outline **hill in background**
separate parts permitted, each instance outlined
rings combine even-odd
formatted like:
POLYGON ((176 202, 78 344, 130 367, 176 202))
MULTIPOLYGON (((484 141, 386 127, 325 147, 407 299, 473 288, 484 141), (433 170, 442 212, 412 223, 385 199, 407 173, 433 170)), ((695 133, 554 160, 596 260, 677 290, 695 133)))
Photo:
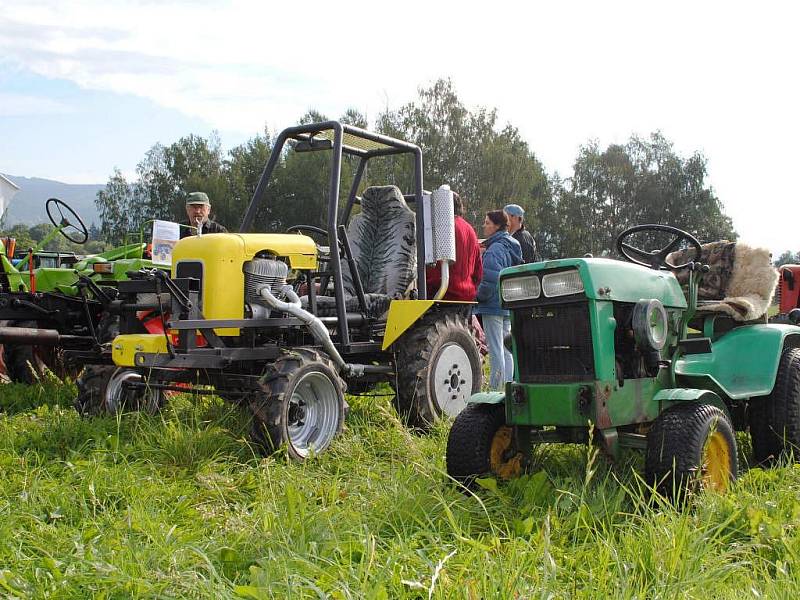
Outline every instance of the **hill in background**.
POLYGON ((69 184, 47 179, 25 177, 3 174, 21 189, 10 203, 3 222, 8 226, 20 223, 31 225, 48 221, 45 211, 45 203, 48 198, 55 197, 67 203, 84 221, 88 228, 94 221, 99 227, 99 217, 94 202, 97 192, 105 188, 105 184, 69 184))

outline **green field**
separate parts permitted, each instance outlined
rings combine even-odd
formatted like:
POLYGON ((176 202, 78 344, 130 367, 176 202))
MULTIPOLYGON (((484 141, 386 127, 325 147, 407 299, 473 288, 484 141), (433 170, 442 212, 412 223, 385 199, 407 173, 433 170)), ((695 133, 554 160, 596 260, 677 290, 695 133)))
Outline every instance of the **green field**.
MULTIPOLYGON (((634 454, 615 466, 583 447, 547 447, 536 451, 533 474, 507 484, 486 481, 478 495, 464 495, 449 483, 444 472, 445 425, 429 436, 410 435, 399 423, 387 397, 352 399, 347 426, 331 451, 300 466, 280 456, 262 460, 247 443, 247 415, 214 399, 177 398, 159 417, 130 414, 117 418, 82 419, 69 407, 74 388, 54 382, 38 387, 0 386, 0 596, 26 598, 200 597, 205 598, 682 598, 800 598, 800 467, 745 471, 729 495, 703 494, 679 511, 652 498, 635 474, 639 459, 634 454)), ((748 453, 746 436, 740 437, 743 466, 748 453)))

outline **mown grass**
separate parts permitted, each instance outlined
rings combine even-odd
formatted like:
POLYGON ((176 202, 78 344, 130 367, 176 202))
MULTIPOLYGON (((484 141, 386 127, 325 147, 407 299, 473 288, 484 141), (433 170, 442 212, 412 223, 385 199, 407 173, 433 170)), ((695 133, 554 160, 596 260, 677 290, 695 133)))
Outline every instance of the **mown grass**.
POLYGON ((43 387, 2 386, 0 398, 0 594, 8 597, 65 598, 191 597, 210 598, 728 598, 797 598, 800 590, 800 467, 746 471, 728 495, 702 494, 680 510, 653 499, 636 476, 639 458, 633 454, 613 467, 586 447, 545 447, 536 452, 533 473, 510 483, 487 482, 477 495, 464 494, 449 483, 444 472, 445 425, 424 437, 404 430, 386 398, 352 399, 347 427, 331 451, 300 465, 280 455, 262 460, 247 443, 248 416, 216 399, 177 398, 160 416, 126 415, 120 418, 81 419, 69 406, 73 388, 48 381, 43 387))

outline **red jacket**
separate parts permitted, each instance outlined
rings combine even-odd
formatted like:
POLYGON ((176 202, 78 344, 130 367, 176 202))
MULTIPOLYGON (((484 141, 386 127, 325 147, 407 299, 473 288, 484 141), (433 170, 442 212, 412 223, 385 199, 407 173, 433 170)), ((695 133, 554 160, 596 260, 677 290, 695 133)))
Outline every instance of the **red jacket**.
MULTIPOLYGON (((474 230, 461 216, 455 216, 455 233, 456 259, 455 263, 450 265, 450 275, 448 289, 443 299, 457 301, 475 301, 477 286, 481 280, 483 272, 478 239, 474 230)), ((441 274, 438 266, 426 268, 426 283, 429 298, 433 297, 441 285, 441 274)))

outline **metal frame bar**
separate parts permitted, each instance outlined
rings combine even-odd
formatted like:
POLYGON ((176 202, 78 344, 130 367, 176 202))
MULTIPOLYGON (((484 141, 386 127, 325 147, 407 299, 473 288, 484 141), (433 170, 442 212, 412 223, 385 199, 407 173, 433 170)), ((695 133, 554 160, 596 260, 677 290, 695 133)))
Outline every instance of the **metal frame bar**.
POLYGON ((414 190, 416 197, 415 210, 416 220, 417 254, 417 288, 419 299, 427 299, 427 292, 425 272, 425 246, 424 227, 425 229, 423 204, 422 200, 423 196, 423 172, 422 153, 420 147, 414 146, 414 169, 415 173, 414 190))
POLYGON ((338 210, 341 176, 342 153, 361 157, 342 217, 345 224, 349 218, 353 203, 368 160, 373 157, 407 153, 414 154, 414 194, 416 203, 417 273, 417 289, 419 298, 426 298, 424 238, 424 219, 422 207, 423 179, 422 150, 416 145, 335 121, 328 121, 287 128, 279 134, 244 217, 239 231, 243 233, 250 229, 259 207, 263 201, 272 174, 281 156, 288 139, 309 140, 322 131, 333 130, 333 144, 329 186, 327 223, 336 302, 339 325, 337 332, 339 344, 348 352, 351 342, 347 319, 339 251, 338 210), (367 151, 344 145, 343 140, 345 133, 388 146, 380 149, 367 151))
POLYGON ((276 346, 266 346, 257 348, 190 348, 191 352, 177 352, 175 356, 159 353, 135 353, 135 363, 137 367, 142 368, 154 367, 175 368, 223 369, 233 362, 247 362, 269 360, 276 359, 281 350, 276 346))
POLYGON ((348 266, 351 272, 354 287, 361 311, 367 316, 367 306, 363 286, 358 268, 353 256, 346 229, 344 225, 339 225, 339 231, 343 242, 343 246, 348 266))
POLYGON ((362 179, 366 167, 367 159, 362 157, 358 165, 351 187, 346 206, 340 219, 341 223, 346 225, 349 221, 353 206, 355 204, 357 197, 357 191, 362 179))

